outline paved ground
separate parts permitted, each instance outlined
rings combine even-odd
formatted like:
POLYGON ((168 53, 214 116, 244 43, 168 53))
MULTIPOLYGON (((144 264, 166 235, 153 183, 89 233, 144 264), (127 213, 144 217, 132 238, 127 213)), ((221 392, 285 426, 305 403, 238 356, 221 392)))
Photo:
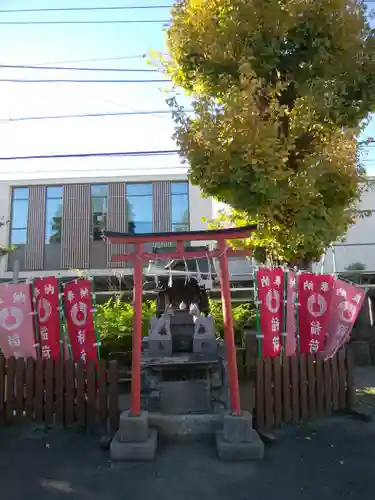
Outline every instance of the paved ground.
MULTIPOLYGON (((263 461, 255 463, 224 463, 217 460, 214 443, 188 444, 159 444, 157 461, 150 463, 110 463, 108 453, 100 450, 98 438, 78 434, 72 431, 55 430, 47 434, 38 429, 21 429, 16 427, 0 430, 0 500, 57 500, 65 498, 72 500, 245 500, 282 500, 337 500, 342 499, 369 500, 375 497, 375 422, 365 423, 346 418, 331 418, 315 426, 307 425, 301 428, 287 427, 278 432, 278 441, 270 448, 266 448, 266 455, 263 461)), ((375 367, 357 370, 356 379, 359 400, 364 409, 375 412, 375 367)))
POLYGON ((241 500, 266 498, 270 500, 284 498, 288 499, 331 500, 350 498, 365 500, 375 498, 375 424, 358 422, 350 419, 333 419, 314 428, 284 429, 277 443, 267 449, 265 460, 255 463, 229 464, 218 461, 213 443, 193 444, 171 444, 159 447, 157 460, 152 463, 138 463, 116 464, 109 462, 107 453, 100 450, 97 438, 80 435, 70 431, 54 431, 47 435, 30 430, 10 429, 0 431, 0 483, 2 500, 52 500, 64 498, 83 500, 122 500, 145 499, 160 500, 221 500, 233 498, 241 500))

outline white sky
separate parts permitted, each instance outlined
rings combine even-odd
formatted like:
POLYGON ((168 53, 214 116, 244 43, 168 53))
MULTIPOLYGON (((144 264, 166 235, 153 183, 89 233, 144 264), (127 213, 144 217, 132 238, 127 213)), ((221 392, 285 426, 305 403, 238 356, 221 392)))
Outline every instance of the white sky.
MULTIPOLYGON (((174 125, 170 115, 105 117, 15 122, 8 121, 17 117, 167 109, 165 91, 170 85, 165 83, 127 84, 48 84, 0 82, 1 103, 0 112, 0 157, 16 156, 98 152, 166 150, 177 149, 172 137, 174 125)), ((37 64, 84 59, 126 56, 148 53, 152 49, 164 51, 164 36, 161 24, 102 24, 98 25, 54 25, 0 26, 0 64, 37 64)), ((102 158, 0 162, 0 180, 93 175, 120 175, 122 167, 127 172, 148 174, 166 166, 171 173, 184 173, 187 169, 181 168, 179 159, 177 155, 171 157, 143 158, 102 158)), ((140 11, 26 14, 0 14, 0 22, 73 19, 169 19, 169 10, 146 10, 140 11)), ((0 78, 53 78, 132 79, 165 78, 160 74, 49 71, 39 70, 21 70, 0 68, 0 78)), ((50 8, 75 5, 75 1, 67 3, 56 0, 1 0, 0 9, 50 8)), ((76 63, 69 66, 133 68, 151 68, 140 58, 115 61, 76 63)), ((158 0, 112 0, 110 5, 156 5, 172 3, 158 0)), ((369 174, 375 171, 375 148, 371 148, 367 163, 369 174)), ((93 7, 93 0, 79 0, 79 6, 93 7)), ((371 124, 365 134, 375 136, 375 125, 371 124)), ((105 5, 104 1, 96 5, 105 5)))

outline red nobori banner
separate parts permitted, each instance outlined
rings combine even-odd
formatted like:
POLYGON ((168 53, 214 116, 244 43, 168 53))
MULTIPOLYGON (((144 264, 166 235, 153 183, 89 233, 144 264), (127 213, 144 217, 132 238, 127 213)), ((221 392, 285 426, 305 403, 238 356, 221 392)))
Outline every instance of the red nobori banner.
POLYGON ((282 268, 270 269, 264 268, 260 268, 256 274, 260 319, 260 332, 262 336, 262 357, 275 357, 279 355, 282 347, 281 337, 283 320, 284 272, 282 268))
POLYGON ((334 281, 332 275, 317 275, 310 273, 302 273, 298 275, 298 293, 299 309, 298 320, 300 343, 300 354, 315 353, 323 351, 329 317, 329 311, 334 281))
POLYGON ((52 359, 56 360, 60 358, 60 351, 61 347, 60 340, 60 324, 59 301, 59 286, 57 278, 53 276, 34 280, 34 297, 39 327, 39 336, 40 350, 42 359, 52 359))
POLYGON ((65 285, 64 292, 64 298, 67 326, 74 361, 83 360, 98 360, 98 355, 93 316, 93 308, 90 281, 86 280, 77 280, 65 285))
POLYGON ((295 271, 289 271, 287 277, 287 295, 286 318, 286 330, 284 338, 284 354, 287 356, 292 356, 296 354, 297 342, 296 308, 296 304, 298 295, 297 290, 296 284, 297 274, 295 271))
POLYGON ((326 359, 331 357, 349 340, 351 331, 361 309, 366 293, 364 290, 353 285, 338 279, 335 283, 332 292, 332 297, 327 328, 328 335, 324 355, 326 359))
POLYGON ((12 356, 17 358, 22 357, 29 357, 36 358, 35 331, 34 315, 32 305, 31 285, 23 283, 21 284, 6 284, 0 285, 0 346, 6 359, 12 356))

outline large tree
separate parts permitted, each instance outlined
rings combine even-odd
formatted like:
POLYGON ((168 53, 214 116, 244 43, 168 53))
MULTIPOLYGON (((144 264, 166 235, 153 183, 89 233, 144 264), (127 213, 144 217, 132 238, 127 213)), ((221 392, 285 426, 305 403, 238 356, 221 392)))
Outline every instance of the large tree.
POLYGON ((375 103, 375 36, 366 19, 364 3, 356 0, 181 0, 173 6, 171 26, 167 29, 168 56, 162 59, 162 67, 177 86, 182 88, 192 96, 195 113, 187 116, 177 98, 169 99, 175 110, 176 131, 175 136, 182 155, 188 163, 190 180, 201 187, 204 193, 230 205, 231 211, 221 218, 241 225, 250 221, 258 223, 259 231, 252 241, 263 259, 266 252, 272 259, 290 262, 319 258, 325 248, 342 236, 358 216, 357 205, 365 176, 359 161, 356 141, 360 126, 367 118, 375 103))

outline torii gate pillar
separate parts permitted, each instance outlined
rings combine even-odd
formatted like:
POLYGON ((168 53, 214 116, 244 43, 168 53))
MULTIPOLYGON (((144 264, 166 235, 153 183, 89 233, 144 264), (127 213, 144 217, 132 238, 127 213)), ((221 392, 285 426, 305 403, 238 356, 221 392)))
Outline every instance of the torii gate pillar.
POLYGON ((236 351, 231 300, 230 282, 227 251, 228 249, 225 240, 219 240, 218 245, 220 253, 219 261, 220 265, 220 277, 223 313, 224 327, 224 338, 228 367, 229 392, 230 400, 230 408, 233 415, 240 415, 241 411, 238 375, 236 351))
POLYGON ((143 243, 136 243, 136 256, 134 264, 133 302, 133 325, 132 348, 132 368, 131 391, 131 405, 130 410, 132 415, 136 416, 140 415, 141 409, 141 359, 142 337, 142 263, 143 243))

